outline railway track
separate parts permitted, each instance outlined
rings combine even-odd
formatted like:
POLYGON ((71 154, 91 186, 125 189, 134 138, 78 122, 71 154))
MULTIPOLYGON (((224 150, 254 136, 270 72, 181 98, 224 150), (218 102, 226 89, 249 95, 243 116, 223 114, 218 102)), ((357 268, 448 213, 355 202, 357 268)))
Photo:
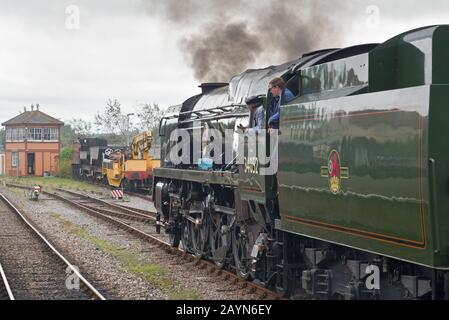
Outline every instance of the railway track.
POLYGON ((143 200, 152 201, 152 196, 150 195, 145 195, 140 193, 134 192, 127 192, 129 195, 143 199, 143 200))
POLYGON ((193 263, 197 268, 217 277, 221 277, 224 281, 229 281, 241 290, 245 290, 249 293, 257 295, 259 299, 276 300, 281 298, 278 294, 257 284, 240 279, 235 273, 221 269, 211 262, 197 258, 181 249, 173 248, 169 243, 167 236, 155 233, 154 226, 149 230, 145 227, 132 225, 128 222, 123 221, 124 215, 118 218, 116 210, 121 210, 128 213, 128 217, 139 217, 138 220, 143 215, 146 217, 151 216, 152 218, 145 222, 149 222, 153 225, 156 221, 156 213, 122 206, 109 203, 105 201, 71 191, 62 189, 57 190, 79 198, 75 199, 66 198, 58 194, 52 194, 57 198, 92 215, 110 222, 142 239, 151 243, 166 251, 169 254, 175 255, 185 262, 193 263), (114 210, 93 207, 87 205, 80 202, 80 198, 89 201, 101 204, 114 209, 114 210))
MULTIPOLYGON (((138 209, 133 209, 119 205, 113 204, 94 197, 69 190, 58 188, 56 193, 42 192, 47 196, 55 198, 94 217, 99 218, 112 224, 132 234, 137 237, 154 245, 163 250, 167 253, 175 256, 185 263, 192 263, 197 268, 209 274, 219 278, 234 285, 237 290, 242 290, 248 293, 253 294, 262 300, 277 300, 282 299, 278 294, 260 285, 240 279, 235 273, 221 269, 211 262, 205 260, 199 259, 179 248, 174 248, 169 244, 168 237, 164 234, 156 234, 154 225, 156 222, 156 213, 138 209)), ((9 185, 10 187, 29 188, 23 186, 9 185)))
POLYGON ((59 192, 65 193, 73 197, 72 200, 77 202, 91 209, 94 209, 105 214, 113 215, 114 217, 143 222, 146 222, 150 224, 156 224, 156 214, 155 212, 132 208, 121 205, 114 204, 103 200, 99 198, 76 192, 59 188, 55 190, 57 190, 59 192))
POLYGON ((106 300, 59 251, 50 243, 4 195, 0 193, 0 220, 2 221, 0 237, 0 260, 2 264, 2 284, 9 283, 9 286, 4 286, 8 295, 18 300, 106 300))
POLYGON ((169 237, 164 234, 157 234, 155 229, 156 219, 156 213, 142 210, 137 210, 122 206, 110 203, 100 199, 68 190, 61 189, 57 189, 57 193, 53 194, 47 193, 47 194, 78 208, 88 213, 94 212, 103 215, 99 217, 107 217, 112 218, 130 227, 135 228, 147 234, 158 238, 164 242, 169 242, 169 237))
POLYGON ((10 287, 2 266, 0 265, 0 300, 15 300, 14 296, 10 287))

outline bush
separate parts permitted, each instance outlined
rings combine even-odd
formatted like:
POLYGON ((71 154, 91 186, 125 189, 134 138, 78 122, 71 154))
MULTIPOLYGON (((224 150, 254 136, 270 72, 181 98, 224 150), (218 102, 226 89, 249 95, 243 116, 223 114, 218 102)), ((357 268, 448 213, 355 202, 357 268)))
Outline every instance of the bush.
POLYGON ((57 177, 71 179, 72 177, 72 148, 70 147, 64 147, 61 152, 58 166, 58 170, 57 177))

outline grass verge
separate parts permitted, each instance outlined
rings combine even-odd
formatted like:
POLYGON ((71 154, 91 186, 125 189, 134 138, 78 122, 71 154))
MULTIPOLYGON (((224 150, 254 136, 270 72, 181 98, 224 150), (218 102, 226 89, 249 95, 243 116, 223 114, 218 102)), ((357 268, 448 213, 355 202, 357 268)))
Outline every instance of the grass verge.
POLYGON ((1 176, 0 178, 7 183, 18 184, 22 185, 31 186, 34 184, 38 184, 44 187, 45 190, 53 190, 57 188, 62 188, 67 189, 84 191, 89 192, 100 191, 100 188, 94 185, 70 179, 54 177, 23 177, 19 178, 7 176, 1 176))

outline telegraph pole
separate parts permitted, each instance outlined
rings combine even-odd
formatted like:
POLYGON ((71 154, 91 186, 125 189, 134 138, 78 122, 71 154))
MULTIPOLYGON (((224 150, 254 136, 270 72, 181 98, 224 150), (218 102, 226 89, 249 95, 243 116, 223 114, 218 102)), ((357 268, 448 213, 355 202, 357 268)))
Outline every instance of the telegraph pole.
POLYGON ((126 115, 127 119, 127 148, 130 144, 130 117, 135 115, 134 113, 130 113, 126 115))

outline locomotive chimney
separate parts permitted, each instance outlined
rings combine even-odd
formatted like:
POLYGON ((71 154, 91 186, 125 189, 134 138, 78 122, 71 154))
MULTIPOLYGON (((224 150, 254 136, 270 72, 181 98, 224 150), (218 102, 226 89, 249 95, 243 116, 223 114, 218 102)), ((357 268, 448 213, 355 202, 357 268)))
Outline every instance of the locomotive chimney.
POLYGON ((32 103, 31 107, 31 111, 34 111, 34 105, 32 103))
POLYGON ((228 83, 203 83, 198 87, 202 89, 202 93, 203 95, 207 94, 211 91, 215 89, 223 87, 228 86, 228 83))
POLYGON ((38 112, 39 110, 40 105, 38 104, 36 104, 36 108, 38 112))

